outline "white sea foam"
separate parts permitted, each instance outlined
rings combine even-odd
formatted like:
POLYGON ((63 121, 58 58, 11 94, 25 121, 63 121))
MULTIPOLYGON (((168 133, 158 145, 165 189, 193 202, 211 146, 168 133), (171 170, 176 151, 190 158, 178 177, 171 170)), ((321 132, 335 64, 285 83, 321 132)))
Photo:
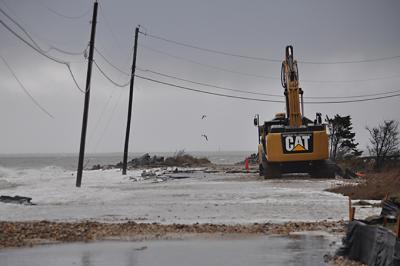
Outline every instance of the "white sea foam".
MULTIPOLYGON (((36 206, 29 206, 0 203, 0 220, 70 220, 92 219, 102 221, 124 221, 125 218, 142 222, 181 223, 209 222, 214 223, 235 223, 334 220, 346 219, 348 214, 347 199, 340 195, 322 191, 331 186, 331 181, 286 180, 228 181, 221 181, 222 174, 200 176, 193 173, 192 178, 155 183, 155 179, 142 179, 140 170, 129 171, 124 177, 119 169, 84 171, 81 189, 75 187, 76 171, 68 171, 58 167, 46 167, 41 169, 27 169, 22 171, 4 168, 0 168, 3 174, 0 180, 1 195, 17 195, 31 197, 36 206)), ((377 211, 370 208, 357 211, 358 218, 377 211)))

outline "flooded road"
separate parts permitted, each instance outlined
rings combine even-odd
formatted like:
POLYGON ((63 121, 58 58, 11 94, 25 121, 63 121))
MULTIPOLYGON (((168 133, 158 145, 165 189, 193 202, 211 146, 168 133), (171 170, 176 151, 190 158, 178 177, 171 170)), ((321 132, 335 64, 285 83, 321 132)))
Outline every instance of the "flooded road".
POLYGON ((276 236, 269 236, 222 239, 201 239, 167 240, 136 242, 108 241, 104 242, 49 245, 39 246, 31 248, 11 249, 4 249, 0 251, 0 265, 24 266, 28 265, 32 266, 53 265, 64 266, 68 265, 85 266, 136 266, 159 265, 167 266, 188 265, 248 265, 252 266, 265 265, 326 265, 323 256, 328 253, 333 254, 340 242, 339 237, 323 234, 319 235, 314 233, 312 235, 308 234, 292 235, 288 237, 276 236))

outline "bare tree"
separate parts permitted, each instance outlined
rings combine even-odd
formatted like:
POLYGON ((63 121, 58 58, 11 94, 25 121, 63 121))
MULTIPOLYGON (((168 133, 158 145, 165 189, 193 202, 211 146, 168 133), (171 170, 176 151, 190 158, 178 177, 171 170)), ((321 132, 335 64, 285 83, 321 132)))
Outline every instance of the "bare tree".
POLYGON ((375 157, 375 168, 380 169, 383 165, 388 156, 397 155, 399 152, 399 144, 400 144, 398 127, 399 123, 393 120, 384 121, 384 123, 372 128, 366 127, 370 134, 370 145, 367 146, 370 155, 375 157))

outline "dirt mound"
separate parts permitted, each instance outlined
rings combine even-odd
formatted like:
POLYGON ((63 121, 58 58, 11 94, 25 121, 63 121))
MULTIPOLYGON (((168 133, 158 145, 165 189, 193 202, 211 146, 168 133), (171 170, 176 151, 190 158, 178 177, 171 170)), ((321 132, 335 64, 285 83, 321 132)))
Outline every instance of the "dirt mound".
POLYGON ((211 164, 211 163, 208 159, 204 157, 202 158, 198 158, 194 157, 191 155, 183 153, 178 153, 178 154, 172 157, 167 157, 164 162, 164 165, 169 166, 190 166, 188 167, 195 166, 203 166, 211 164))
POLYGON ((400 168, 386 170, 378 173, 372 173, 366 174, 366 176, 357 183, 352 183, 339 186, 328 190, 328 191, 342 194, 346 196, 349 196, 354 199, 364 199, 381 200, 388 194, 394 200, 400 202, 400 168))

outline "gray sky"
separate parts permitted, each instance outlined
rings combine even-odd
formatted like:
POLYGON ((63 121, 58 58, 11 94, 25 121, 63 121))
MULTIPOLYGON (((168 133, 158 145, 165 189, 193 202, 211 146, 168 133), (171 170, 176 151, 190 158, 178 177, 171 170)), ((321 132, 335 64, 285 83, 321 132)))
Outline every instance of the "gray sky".
MULTIPOLYGON (((299 61, 332 62, 400 56, 400 2, 396 0, 389 1, 353 0, 276 1, 212 0, 195 1, 189 0, 146 0, 138 1, 116 0, 112 1, 100 1, 101 8, 98 15, 96 46, 112 63, 125 71, 130 72, 134 27, 139 24, 143 26, 142 30, 152 34, 202 47, 250 56, 283 59, 285 45, 293 44, 295 58, 299 61)), ((0 52, 35 99, 53 115, 54 120, 47 116, 28 98, 4 64, 0 60, 0 153, 31 153, 78 152, 79 146, 84 95, 76 88, 65 66, 53 62, 38 54, 12 35, 0 25, 0 52)), ((262 120, 269 120, 275 113, 284 111, 284 104, 236 100, 195 93, 136 79, 130 151, 174 151, 182 149, 203 151, 226 150, 257 150, 257 131, 252 124, 254 114, 259 113, 262 120), (208 143, 202 137, 202 133, 208 135, 208 143), (203 114, 208 116, 201 120, 203 114)), ((280 83, 280 63, 249 60, 208 53, 172 44, 140 35, 137 66, 196 81, 237 89, 284 95, 280 83), (198 65, 149 50, 148 47, 205 64, 253 75, 273 77, 272 79, 232 73, 198 65)), ((83 51, 89 39, 92 1, 31 0, 0 0, 0 7, 21 24, 45 50, 52 46, 71 51, 83 51), (76 17, 88 11, 87 15, 78 19, 68 19, 55 13, 76 17)), ((299 63, 300 83, 306 96, 344 96, 385 92, 398 89, 400 58, 392 60, 352 64, 317 65, 299 63), (367 80, 355 82, 326 82, 326 81, 367 80)), ((112 85, 94 68, 92 84, 86 152, 114 152, 123 150, 129 87, 121 89, 112 85)), ((398 104, 400 97, 393 97, 388 99, 358 103, 305 105, 306 116, 314 119, 315 113, 351 115, 361 149, 368 143, 367 125, 373 126, 385 119, 400 119, 398 104)), ((70 62, 79 84, 84 88, 87 64, 82 56, 69 56, 53 50, 49 54, 70 62)), ((169 82, 204 90, 250 97, 276 99, 281 98, 233 93, 182 82, 138 71, 139 74, 169 82)), ((99 55, 95 53, 95 60, 113 79, 121 83, 127 82, 128 78, 108 65, 99 55)), ((22 35, 21 31, 0 13, 0 18, 22 35)))

